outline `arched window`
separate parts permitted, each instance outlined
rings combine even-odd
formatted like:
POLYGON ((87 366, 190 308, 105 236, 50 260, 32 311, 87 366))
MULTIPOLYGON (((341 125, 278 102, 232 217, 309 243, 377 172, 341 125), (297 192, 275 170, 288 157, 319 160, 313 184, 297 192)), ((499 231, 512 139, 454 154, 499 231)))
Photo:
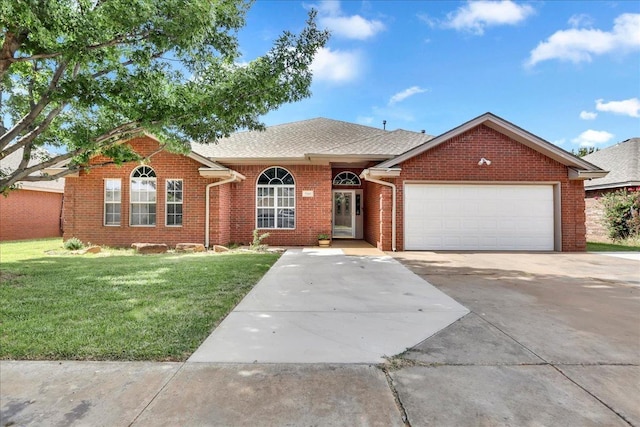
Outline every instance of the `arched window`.
POLYGON ((154 226, 156 223, 156 175, 153 169, 148 166, 140 166, 133 171, 131 175, 130 198, 130 226, 154 226))
POLYGON ((343 185, 346 186, 360 186, 361 182, 359 178, 355 173, 349 171, 345 171, 336 175, 333 181, 333 184, 339 186, 343 185))
POLYGON ((262 172, 257 181, 256 202, 257 228, 284 229, 295 229, 295 184, 294 179, 290 172, 283 168, 279 167, 272 167, 262 172))

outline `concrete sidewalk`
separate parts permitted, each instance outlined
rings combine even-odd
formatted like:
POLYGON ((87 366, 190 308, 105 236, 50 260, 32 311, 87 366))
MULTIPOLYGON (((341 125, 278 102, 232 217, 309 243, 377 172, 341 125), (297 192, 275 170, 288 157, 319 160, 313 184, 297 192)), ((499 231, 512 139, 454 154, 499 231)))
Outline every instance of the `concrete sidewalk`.
POLYGON ((402 417, 383 371, 374 366, 360 365, 286 365, 182 363, 116 362, 63 362, 1 361, 0 368, 1 407, 0 426, 103 426, 107 427, 146 426, 299 426, 322 425, 345 426, 403 426, 402 417))
POLYGON ((394 259, 383 254, 376 256, 347 256, 342 249, 289 249, 244 299, 213 332, 189 359, 189 362, 261 363, 381 363, 385 357, 400 353, 422 341, 468 313, 467 309, 410 271, 394 259))

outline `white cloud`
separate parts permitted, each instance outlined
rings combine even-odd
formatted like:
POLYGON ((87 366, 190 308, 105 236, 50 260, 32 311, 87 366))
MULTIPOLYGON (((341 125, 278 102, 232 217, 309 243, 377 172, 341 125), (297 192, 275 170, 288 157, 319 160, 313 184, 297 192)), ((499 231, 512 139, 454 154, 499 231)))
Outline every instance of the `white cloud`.
POLYGON ((598 111, 609 112, 617 114, 625 115, 636 118, 640 117, 640 99, 636 98, 632 98, 626 100, 605 102, 601 99, 596 100, 596 108, 598 111))
POLYGON ((321 48, 315 55, 311 68, 313 72, 313 76, 314 80, 322 80, 337 83, 342 83, 350 81, 354 79, 360 74, 361 64, 361 57, 359 53, 354 51, 348 51, 332 50, 329 48, 321 48))
POLYGON ((416 94, 427 92, 428 91, 417 86, 413 86, 409 88, 395 94, 391 97, 388 103, 390 106, 402 101, 409 97, 410 97, 416 94))
POLYGON ((345 16, 341 10, 339 1, 322 1, 318 7, 319 13, 319 22, 320 26, 328 28, 331 32, 334 35, 351 39, 365 40, 374 36, 385 29, 385 25, 380 20, 369 20, 359 15, 345 16))
POLYGON ((593 120, 597 118, 597 113, 593 112, 583 111, 580 114, 580 118, 583 120, 593 120))
POLYGON ((449 13, 444 24, 445 28, 450 28, 467 31, 477 35, 482 35, 486 27, 501 25, 514 25, 524 20, 535 12, 533 7, 526 4, 517 4, 510 0, 494 1, 481 0, 477 1, 468 1, 466 5, 459 8, 454 12, 449 13))
POLYGON ((418 19, 427 24, 430 28, 435 28, 438 24, 439 23, 437 19, 433 18, 427 14, 417 14, 418 19))
POLYGON ((589 130, 583 132, 577 137, 571 140, 573 143, 578 144, 582 147, 592 147, 600 144, 604 144, 611 140, 615 136, 609 132, 603 131, 598 131, 589 129, 589 130))
POLYGON ((640 49, 640 14, 622 14, 615 19, 613 29, 609 32, 596 29, 575 28, 558 31, 549 37, 546 41, 539 43, 537 47, 530 52, 530 56, 526 63, 527 66, 533 66, 538 63, 546 60, 557 59, 577 63, 585 61, 590 62, 593 56, 616 52, 622 53, 640 49))
POLYGON ((568 23, 572 28, 587 27, 592 27, 593 23, 593 20, 589 15, 585 14, 578 14, 571 16, 568 21, 568 23))

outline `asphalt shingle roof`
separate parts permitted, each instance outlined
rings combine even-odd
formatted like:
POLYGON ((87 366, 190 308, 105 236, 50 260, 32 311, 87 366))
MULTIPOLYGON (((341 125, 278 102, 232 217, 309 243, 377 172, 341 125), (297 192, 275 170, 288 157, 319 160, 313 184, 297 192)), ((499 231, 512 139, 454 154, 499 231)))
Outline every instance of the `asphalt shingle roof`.
MULTIPOLYGON (((64 189, 64 178, 50 181, 40 181, 30 182, 28 181, 20 182, 20 187, 26 189, 31 189, 36 190, 41 189, 45 191, 51 191, 62 192, 64 189)), ((12 172, 16 170, 21 162, 23 150, 19 149, 0 160, 0 167, 3 171, 12 172)), ((47 158, 50 154, 43 150, 42 150, 35 153, 29 163, 29 167, 41 161, 37 157, 47 158)), ((30 174, 33 176, 41 175, 40 171, 30 174)))
POLYGON ((583 159, 598 166, 604 170, 610 171, 608 175, 604 177, 585 182, 585 189, 612 188, 637 185, 640 185, 640 138, 637 137, 629 139, 607 148, 595 152, 583 157, 583 159))
POLYGON ((324 118, 316 118, 302 121, 268 127, 265 131, 253 131, 239 132, 212 144, 192 144, 192 151, 211 159, 222 161, 226 158, 242 159, 281 158, 301 159, 308 154, 339 155, 375 155, 392 156, 400 154, 431 139, 430 135, 402 130, 388 131, 381 129, 324 118))

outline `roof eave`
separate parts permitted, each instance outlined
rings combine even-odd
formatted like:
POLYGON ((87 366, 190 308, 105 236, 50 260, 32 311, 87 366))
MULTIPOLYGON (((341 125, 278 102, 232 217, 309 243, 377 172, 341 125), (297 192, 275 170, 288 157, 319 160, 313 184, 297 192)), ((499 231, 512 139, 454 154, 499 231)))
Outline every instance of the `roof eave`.
MULTIPOLYGON (((66 167, 55 167, 51 166, 53 167, 46 168, 42 170, 43 173, 47 175, 56 175, 60 173, 68 170, 68 168, 66 167)), ((63 177, 65 178, 78 177, 79 175, 79 171, 75 170, 77 171, 68 174, 63 177)))
POLYGON ((245 176, 233 170, 227 168, 221 169, 215 169, 202 167, 198 169, 200 176, 207 178, 214 178, 225 179, 235 177, 239 180, 245 180, 246 178, 245 176))
POLYGON ((402 170, 403 169, 395 167, 391 168, 382 168, 376 167, 363 170, 359 177, 364 179, 367 176, 375 178, 394 178, 399 177, 402 170))
POLYGON ((309 159, 312 163, 316 162, 329 163, 337 161, 348 163, 367 161, 382 161, 394 157, 394 155, 388 154, 337 154, 315 153, 305 154, 305 158, 309 159))
POLYGON ((617 182, 601 184, 589 185, 588 187, 585 183, 585 190, 588 191, 608 189, 622 188, 627 187, 640 187, 640 181, 627 181, 625 182, 617 182))
POLYGON ((607 175, 610 171, 596 170, 581 170, 573 168, 569 168, 569 180, 584 180, 601 178, 607 175))
POLYGON ((39 186, 32 185, 28 185, 27 183, 19 181, 19 187, 16 188, 20 190, 31 191, 35 191, 53 193, 57 193, 61 194, 64 193, 64 188, 39 187, 39 186))
POLYGON ((515 125, 491 113, 485 113, 418 146, 400 155, 380 164, 379 167, 389 167, 394 166, 436 147, 452 138, 483 124, 555 160, 564 165, 587 171, 592 170, 596 171, 601 170, 599 167, 577 157, 515 125))

